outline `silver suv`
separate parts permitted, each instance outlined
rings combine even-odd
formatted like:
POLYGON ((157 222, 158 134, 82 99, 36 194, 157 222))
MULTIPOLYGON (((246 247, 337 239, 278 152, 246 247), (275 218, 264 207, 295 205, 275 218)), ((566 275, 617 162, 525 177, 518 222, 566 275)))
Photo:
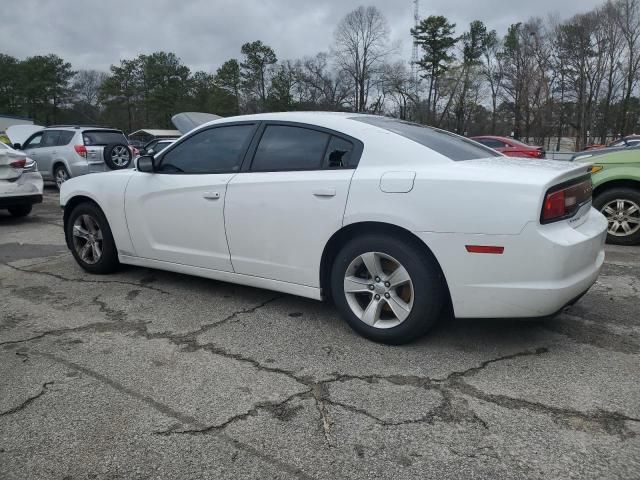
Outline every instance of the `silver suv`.
POLYGON ((102 127, 72 126, 63 125, 43 128, 34 126, 19 126, 7 128, 7 134, 13 143, 16 150, 21 150, 29 157, 36 160, 40 172, 44 180, 54 180, 58 187, 69 178, 85 174, 128 168, 131 164, 133 153, 125 136, 122 131, 102 127))

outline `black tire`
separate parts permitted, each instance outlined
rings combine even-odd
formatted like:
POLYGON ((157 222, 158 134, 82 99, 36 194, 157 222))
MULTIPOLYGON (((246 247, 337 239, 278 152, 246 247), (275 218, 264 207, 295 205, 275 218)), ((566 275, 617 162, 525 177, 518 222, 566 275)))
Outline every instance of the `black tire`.
POLYGON ((363 336, 374 341, 389 344, 404 344, 420 338, 439 320, 447 297, 446 283, 436 262, 430 255, 422 250, 415 242, 388 235, 378 234, 368 234, 351 240, 345 244, 335 258, 331 272, 331 292, 334 302, 342 315, 351 328, 363 336), (383 329, 371 326, 363 322, 350 307, 344 291, 344 278, 351 262, 366 252, 378 252, 391 257, 399 262, 407 271, 413 284, 414 293, 411 311, 404 321, 398 325, 383 329))
POLYGON ((76 261, 85 271, 95 274, 107 274, 116 271, 120 265, 114 240, 107 220, 100 208, 96 205, 89 202, 79 204, 73 208, 65 226, 65 232, 67 243, 76 261), (87 215, 93 219, 97 224, 102 234, 101 255, 96 263, 90 263, 82 259, 78 250, 79 246, 74 243, 73 232, 73 227, 76 221, 82 215, 87 215))
POLYGON ((103 153, 104 160, 106 164, 110 169, 115 170, 126 169, 131 165, 132 157, 132 152, 128 145, 121 143, 114 143, 114 144, 105 145, 103 153), (116 157, 121 159, 120 163, 116 163, 116 157))
MULTIPOLYGON (((603 191, 596 196, 593 201, 593 205, 597 210, 602 212, 605 216, 609 215, 603 211, 608 204, 619 199, 631 202, 640 207, 640 190, 627 187, 615 187, 603 191)), ((619 245, 635 245, 640 244, 640 228, 637 228, 635 232, 623 236, 607 233, 607 243, 619 245)), ((634 215, 640 216, 640 212, 634 215)))
POLYGON ((62 184, 66 181, 71 178, 70 174, 64 165, 60 164, 55 167, 54 172, 54 180, 58 189, 60 189, 62 184))
POLYGON ((24 205, 20 205, 12 206, 8 207, 8 210, 11 215, 15 217, 24 217, 28 215, 32 210, 32 206, 31 204, 28 204, 24 205))

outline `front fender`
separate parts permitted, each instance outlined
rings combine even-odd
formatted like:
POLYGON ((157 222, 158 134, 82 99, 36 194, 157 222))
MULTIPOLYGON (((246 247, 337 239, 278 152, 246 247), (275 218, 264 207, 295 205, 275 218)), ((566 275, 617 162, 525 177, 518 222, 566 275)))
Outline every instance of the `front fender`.
POLYGON ((74 198, 85 197, 96 203, 102 210, 109 224, 119 254, 136 255, 129 235, 124 207, 124 196, 127 185, 134 170, 122 170, 113 172, 90 174, 73 178, 62 184, 60 192, 60 205, 64 208, 73 202, 74 198))

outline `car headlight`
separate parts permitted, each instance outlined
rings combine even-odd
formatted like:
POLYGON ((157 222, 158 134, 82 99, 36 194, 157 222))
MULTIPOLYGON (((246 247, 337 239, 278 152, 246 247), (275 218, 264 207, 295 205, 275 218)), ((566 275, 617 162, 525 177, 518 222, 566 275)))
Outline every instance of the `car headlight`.
POLYGON ((592 165, 590 171, 593 175, 594 174, 603 170, 604 167, 601 165, 592 165))

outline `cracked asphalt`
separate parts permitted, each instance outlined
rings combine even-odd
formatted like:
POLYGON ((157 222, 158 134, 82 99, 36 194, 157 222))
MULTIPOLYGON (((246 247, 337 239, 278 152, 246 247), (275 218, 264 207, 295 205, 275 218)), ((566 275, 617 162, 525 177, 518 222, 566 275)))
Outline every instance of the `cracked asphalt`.
POLYGON ((464 321, 445 318, 429 336, 409 346, 393 347, 374 344, 352 333, 330 305, 267 291, 131 266, 112 276, 90 276, 77 266, 65 247, 56 191, 47 188, 45 199, 28 218, 17 220, 0 211, 0 479, 228 478, 525 479, 640 479, 640 247, 607 247, 607 261, 599 281, 579 303, 549 321, 464 321))

